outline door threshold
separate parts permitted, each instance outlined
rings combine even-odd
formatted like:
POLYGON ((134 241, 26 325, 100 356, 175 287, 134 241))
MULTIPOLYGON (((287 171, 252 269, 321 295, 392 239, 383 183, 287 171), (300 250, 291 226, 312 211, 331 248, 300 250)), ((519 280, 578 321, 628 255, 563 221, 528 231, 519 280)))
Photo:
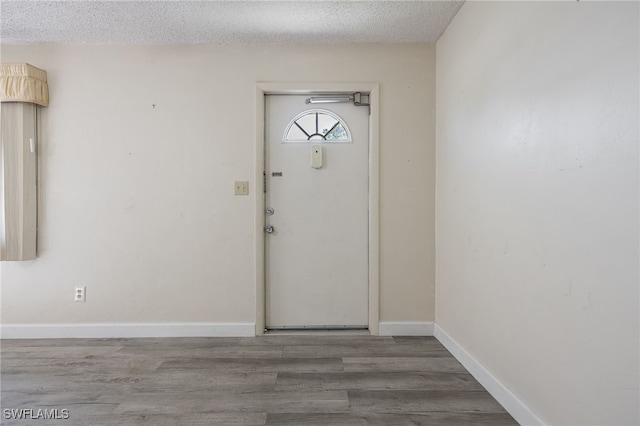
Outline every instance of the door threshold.
POLYGON ((273 335, 302 335, 325 336, 360 336, 365 335, 367 336, 372 335, 368 329, 346 329, 342 330, 338 329, 291 329, 287 330, 281 329, 266 329, 264 336, 273 335))

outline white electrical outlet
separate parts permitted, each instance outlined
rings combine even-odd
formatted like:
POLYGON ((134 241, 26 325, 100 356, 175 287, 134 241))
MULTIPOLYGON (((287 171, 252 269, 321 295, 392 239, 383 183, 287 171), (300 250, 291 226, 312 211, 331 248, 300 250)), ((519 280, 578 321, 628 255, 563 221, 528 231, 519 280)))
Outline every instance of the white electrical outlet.
POLYGON ((75 296, 74 301, 77 302, 85 302, 86 300, 86 289, 85 285, 80 287, 76 287, 75 290, 75 296))

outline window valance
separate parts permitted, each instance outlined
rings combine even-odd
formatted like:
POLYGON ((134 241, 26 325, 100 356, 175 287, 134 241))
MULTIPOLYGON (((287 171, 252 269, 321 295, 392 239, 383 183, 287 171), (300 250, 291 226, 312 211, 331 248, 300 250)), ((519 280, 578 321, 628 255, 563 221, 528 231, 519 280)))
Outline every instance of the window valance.
POLYGON ((43 106, 48 106, 49 102, 48 88, 46 71, 25 63, 10 63, 6 64, 0 64, 0 102, 25 102, 32 103, 43 106))

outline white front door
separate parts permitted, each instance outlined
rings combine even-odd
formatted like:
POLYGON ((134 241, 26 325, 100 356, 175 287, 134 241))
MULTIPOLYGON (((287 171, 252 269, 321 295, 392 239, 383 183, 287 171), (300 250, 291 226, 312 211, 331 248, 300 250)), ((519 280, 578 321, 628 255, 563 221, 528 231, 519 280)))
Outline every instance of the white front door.
POLYGON ((266 325, 268 329, 291 328, 368 328, 368 236, 369 116, 367 107, 357 107, 350 103, 306 104, 308 96, 288 95, 267 95, 266 100, 265 170, 266 184, 265 205, 267 209, 265 241, 266 325))

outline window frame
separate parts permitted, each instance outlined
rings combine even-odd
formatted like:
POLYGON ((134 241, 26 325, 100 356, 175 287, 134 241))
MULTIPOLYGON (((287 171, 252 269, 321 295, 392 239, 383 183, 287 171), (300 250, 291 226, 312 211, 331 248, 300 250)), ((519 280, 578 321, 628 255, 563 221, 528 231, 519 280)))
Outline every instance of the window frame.
POLYGON ((353 141, 350 130, 347 124, 340 116, 333 112, 325 109, 319 109, 316 108, 303 111, 294 117, 285 128, 281 143, 307 143, 316 144, 329 143, 333 144, 348 143, 352 143, 353 141), (329 116, 337 121, 333 128, 324 135, 320 134, 317 125, 317 119, 316 122, 316 132, 310 135, 296 122, 300 119, 311 114, 323 114, 329 116), (326 139, 325 136, 334 128, 339 124, 342 126, 347 135, 347 139, 326 139), (295 124, 301 131, 308 135, 309 138, 305 139, 288 139, 287 137, 291 129, 295 124), (323 138, 313 139, 309 139, 315 135, 319 135, 323 138))

